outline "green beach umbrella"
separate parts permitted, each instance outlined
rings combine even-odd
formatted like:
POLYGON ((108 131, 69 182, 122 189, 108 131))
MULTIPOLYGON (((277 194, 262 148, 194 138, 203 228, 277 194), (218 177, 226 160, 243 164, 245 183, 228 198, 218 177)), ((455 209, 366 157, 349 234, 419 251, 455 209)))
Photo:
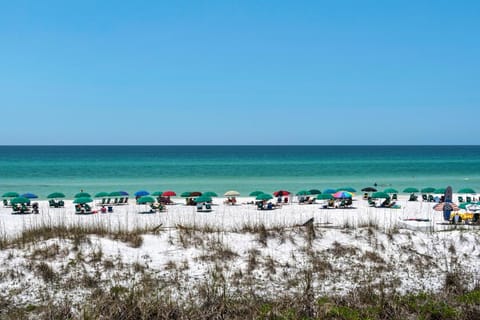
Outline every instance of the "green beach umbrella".
POLYGON ((298 195, 310 195, 310 192, 306 190, 302 190, 300 191, 299 191, 295 194, 298 195))
POLYGON ((201 195, 203 196, 210 197, 218 197, 218 196, 215 192, 209 191, 205 192, 201 195))
POLYGON ((383 192, 374 192, 371 196, 371 198, 378 199, 387 199, 391 197, 387 194, 389 193, 383 192))
POLYGON ((198 203, 205 202, 212 202, 212 198, 207 196, 201 195, 203 196, 200 196, 194 199, 194 201, 198 203))
POLYGON ((339 191, 346 191, 351 193, 355 193, 356 191, 357 190, 351 187, 344 187, 336 189, 337 193, 339 191))
POLYGON ((187 198, 191 196, 191 192, 184 192, 179 196, 187 198))
POLYGON ((446 188, 438 188, 434 190, 433 193, 438 194, 444 194, 446 190, 446 188))
POLYGON ((420 191, 417 188, 413 187, 409 187, 407 188, 406 188, 402 191, 405 193, 415 193, 420 191))
POLYGON ((398 193, 398 190, 397 190, 393 188, 388 188, 383 191, 385 193, 398 193))
POLYGON ((11 200, 11 204, 25 204, 30 202, 30 199, 23 197, 16 197, 11 200))
POLYGON ((15 192, 7 192, 3 194, 2 197, 8 198, 12 198, 19 197, 19 193, 15 192))
POLYGON ((463 188, 459 190, 458 193, 465 194, 476 194, 475 190, 471 188, 463 188))
POLYGON ((77 193, 74 197, 75 198, 89 198, 92 196, 89 193, 85 192, 79 192, 81 193, 77 193))
POLYGON ((96 194, 95 193, 95 197, 100 198, 108 197, 109 195, 109 193, 107 192, 100 192, 96 194))
MULTIPOLYGON (((157 197, 162 196, 162 193, 164 192, 160 191, 156 191, 152 193, 151 196, 157 197)), ((181 196, 183 197, 183 193, 181 196)))
POLYGON ((153 203, 157 200, 151 196, 144 196, 140 197, 137 201, 138 204, 144 204, 153 203))
POLYGON ((83 204, 93 202, 93 201, 94 200, 89 197, 76 197, 78 198, 74 199, 73 203, 78 204, 83 204))
POLYGON ((249 196, 255 197, 259 195, 264 193, 265 192, 261 191, 256 190, 258 191, 254 191, 249 194, 249 196))
POLYGON ((333 199, 333 198, 332 194, 319 194, 317 197, 318 200, 328 200, 333 199))
POLYGON ((273 196, 272 195, 263 193, 264 194, 260 194, 256 196, 256 200, 269 200, 273 198, 273 196))
POLYGON ((321 191, 317 189, 310 189, 309 192, 312 196, 313 195, 321 194, 321 191))
POLYGON ((49 199, 62 198, 66 197, 64 196, 66 195, 60 192, 55 192, 50 194, 46 197, 49 199))
POLYGON ((435 188, 431 187, 424 187, 426 188, 422 188, 421 191, 423 193, 433 193, 435 190, 435 188))

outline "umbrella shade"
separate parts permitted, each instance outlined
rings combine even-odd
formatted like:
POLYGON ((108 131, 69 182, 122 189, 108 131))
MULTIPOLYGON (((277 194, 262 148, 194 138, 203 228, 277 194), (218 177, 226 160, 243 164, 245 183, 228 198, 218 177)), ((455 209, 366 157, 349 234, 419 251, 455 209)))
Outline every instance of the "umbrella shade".
POLYGON ((208 191, 206 193, 205 191, 202 195, 204 196, 211 197, 218 197, 217 193, 216 193, 212 191, 208 191))
POLYGON ((446 188, 438 188, 434 190, 433 193, 438 194, 444 194, 446 190, 446 188))
POLYGON ((145 196, 151 194, 148 191, 144 190, 140 190, 134 193, 134 195, 138 197, 140 197, 145 196))
POLYGON ((387 194, 389 193, 383 192, 374 192, 371 196, 372 198, 377 199, 388 199, 391 197, 387 194))
POLYGON ((412 187, 407 187, 409 188, 406 188, 402 191, 405 193, 415 193, 420 191, 416 188, 412 187))
POLYGON ((124 196, 128 196, 130 194, 128 192, 124 191, 119 191, 120 194, 124 196))
POLYGON ((311 189, 310 188, 309 193, 313 195, 321 194, 321 191, 317 189, 311 189))
POLYGON ((265 193, 262 191, 260 191, 256 190, 258 191, 254 191, 249 194, 249 196, 253 196, 255 197, 259 195, 265 193))
POLYGON ((169 191, 165 191, 162 193, 162 197, 163 196, 167 197, 176 196, 176 193, 174 191, 168 190, 169 191))
POLYGON ((328 200, 333 199, 333 198, 332 194, 319 194, 317 197, 317 199, 322 200, 328 200))
POLYGON ((156 201, 154 197, 150 196, 143 196, 141 197, 137 200, 138 205, 139 204, 141 204, 154 203, 156 201))
POLYGON ((263 193, 264 194, 260 194, 256 196, 256 200, 269 200, 273 198, 273 196, 272 195, 263 193))
POLYGON ((73 202, 73 203, 78 204, 83 204, 93 202, 93 200, 89 197, 77 197, 73 202))
POLYGON ((339 191, 333 194, 333 196, 334 198, 339 199, 343 199, 352 198, 352 193, 345 191, 339 191))
POLYGON ((109 195, 109 193, 107 192, 99 192, 95 194, 96 199, 97 198, 101 198, 108 197, 109 195))
POLYGON ((354 188, 350 187, 344 187, 336 189, 337 193, 339 191, 346 191, 351 193, 355 193, 357 191, 354 188))
POLYGON ((475 190, 471 188, 463 188, 459 190, 458 193, 467 194, 476 194, 475 190))
POLYGON ((191 192, 184 192, 179 196, 186 198, 191 197, 191 192))
POLYGON ((238 191, 234 190, 231 190, 226 192, 225 191, 224 196, 229 197, 235 197, 240 196, 240 193, 238 191))
POLYGON ((306 190, 302 190, 300 191, 299 191, 295 194, 298 195, 310 195, 310 192, 306 190))
POLYGON ((115 191, 108 194, 110 195, 107 196, 114 197, 120 197, 124 195, 119 191, 115 191))
POLYGON ((60 192, 55 192, 50 194, 46 197, 50 199, 57 198, 64 198, 65 196, 66 195, 60 192))
POLYGON ((334 189, 326 189, 322 192, 325 194, 333 194, 337 191, 334 189))
POLYGON ((201 195, 203 196, 198 196, 200 197, 195 198, 195 202, 199 203, 206 202, 212 202, 212 198, 207 196, 201 195))
POLYGON ((156 196, 154 197, 162 196, 163 192, 161 191, 156 191, 152 193, 151 196, 156 196))
POLYGON ((385 193, 398 193, 398 190, 397 190, 393 188, 388 188, 383 191, 385 193))
POLYGON ((38 198, 39 197, 35 194, 31 193, 25 193, 20 196, 21 197, 22 197, 30 199, 38 198))
POLYGON ((436 211, 458 211, 459 209, 459 208, 456 204, 448 202, 443 202, 435 205, 433 208, 436 211))
POLYGON ((194 192, 190 192, 190 196, 193 197, 197 197, 202 195, 202 192, 196 191, 192 191, 194 192))
POLYGON ((31 201, 27 198, 23 197, 16 197, 11 200, 11 204, 25 204, 30 202, 31 201))
POLYGON ((279 190, 277 191, 276 191, 273 193, 275 197, 282 196, 287 196, 291 193, 289 191, 283 190, 279 190))
POLYGON ((435 188, 431 187, 424 187, 426 188, 422 188, 421 191, 423 193, 433 193, 435 190, 435 188))
POLYGON ((6 197, 5 198, 7 197, 12 198, 19 197, 19 193, 15 192, 7 192, 3 194, 2 197, 6 197))
POLYGON ((89 193, 85 192, 79 192, 81 193, 77 193, 74 197, 75 198, 82 198, 82 197, 86 198, 90 198, 92 196, 89 193))
POLYGON ((361 191, 366 192, 376 192, 377 190, 376 188, 372 187, 366 187, 362 189, 361 190, 361 191))

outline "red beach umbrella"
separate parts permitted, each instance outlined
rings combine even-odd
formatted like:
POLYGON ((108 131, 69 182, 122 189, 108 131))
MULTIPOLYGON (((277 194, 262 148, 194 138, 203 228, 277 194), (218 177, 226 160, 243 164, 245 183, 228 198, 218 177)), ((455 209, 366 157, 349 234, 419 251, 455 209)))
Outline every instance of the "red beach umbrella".
POLYGON ((286 196, 290 194, 290 192, 285 190, 279 190, 277 191, 276 191, 273 193, 275 197, 282 196, 286 196))
POLYGON ((171 190, 167 191, 166 191, 162 193, 162 196, 168 197, 172 196, 176 196, 176 193, 173 191, 169 191, 171 190))

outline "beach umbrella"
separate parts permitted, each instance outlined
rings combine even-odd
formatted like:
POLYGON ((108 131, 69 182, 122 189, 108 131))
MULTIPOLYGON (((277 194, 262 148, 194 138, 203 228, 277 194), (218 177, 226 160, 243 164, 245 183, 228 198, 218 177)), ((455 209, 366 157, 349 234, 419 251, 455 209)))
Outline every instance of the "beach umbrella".
POLYGON ((406 188, 402 191, 405 193, 415 193, 420 191, 416 188, 412 187, 407 187, 409 188, 406 188))
POLYGON ((152 193, 151 196, 153 196, 157 197, 162 196, 163 192, 161 191, 156 191, 152 193))
POLYGON ((289 191, 283 190, 279 190, 277 191, 276 191, 273 193, 275 197, 282 196, 287 196, 291 193, 289 191))
POLYGON ((319 194, 317 197, 318 200, 328 200, 333 199, 333 198, 332 194, 319 194))
POLYGON ((203 196, 200 196, 194 199, 195 202, 197 203, 208 202, 212 202, 212 198, 207 196, 201 195, 203 196))
POLYGON ((259 195, 259 194, 263 194, 265 192, 261 191, 257 191, 259 190, 255 191, 254 191, 249 194, 249 196, 253 196, 255 197, 259 195))
POLYGON ((309 192, 312 196, 313 195, 321 194, 321 191, 317 189, 310 189, 309 192))
POLYGON ((378 199, 389 199, 390 197, 387 192, 374 192, 371 196, 371 198, 378 199))
POLYGON ((110 196, 109 195, 109 193, 107 192, 99 192, 97 193, 96 193, 94 197, 98 198, 102 198, 110 196))
POLYGON ((256 200, 269 200, 273 198, 273 196, 272 195, 263 193, 264 194, 260 194, 256 196, 256 200))
POLYGON ((176 193, 174 191, 168 190, 169 191, 165 191, 162 193, 162 197, 163 196, 167 197, 176 196, 176 193))
POLYGON ((388 188, 383 191, 385 193, 398 193, 398 190, 397 190, 393 188, 388 188))
POLYGON ((146 195, 145 196, 141 196, 137 201, 137 204, 141 204, 154 203, 156 201, 154 197, 146 195))
POLYGON ((110 197, 120 197, 124 195, 119 191, 115 191, 110 193, 107 195, 110 197))
POLYGON ((50 194, 46 197, 49 199, 64 198, 65 196, 66 195, 60 192, 55 192, 50 194))
POLYGON ((151 194, 148 191, 144 190, 140 190, 134 193, 134 195, 138 197, 140 197, 145 196, 151 194))
POLYGON ((353 194, 347 191, 339 191, 331 195, 336 199, 343 199, 352 198, 353 194))
POLYGON ((240 196, 240 193, 238 191, 234 190, 231 190, 224 193, 225 198, 226 197, 235 197, 240 196))
POLYGON ((458 193, 465 194, 476 194, 475 190, 471 188, 463 188, 459 190, 458 193))
POLYGON ((194 192, 190 192, 190 196, 193 197, 197 197, 202 195, 202 192, 196 191, 192 191, 194 192))
POLYGON ((179 196, 186 198, 191 197, 191 192, 184 192, 179 196))
POLYGON ((30 199, 34 199, 39 197, 35 194, 31 193, 25 193, 19 196, 22 197, 30 199))
POLYGON ((306 190, 300 190, 302 191, 298 191, 296 194, 297 196, 300 195, 310 195, 310 192, 306 190))
POLYGON ((376 188, 372 187, 366 187, 362 189, 361 190, 361 191, 366 192, 376 192, 377 190, 376 188))
POLYGON ((119 193, 123 196, 129 196, 129 193, 125 191, 119 191, 119 193))
POLYGON ((83 204, 93 202, 93 200, 89 197, 78 197, 74 199, 73 203, 78 204, 83 204))
POLYGON ((334 189, 326 189, 322 192, 325 194, 333 194, 337 191, 334 189))
POLYGON ((218 197, 217 193, 216 193, 212 191, 206 191, 208 192, 204 192, 202 195, 202 196, 211 197, 218 197))
POLYGON ((30 199, 23 197, 17 197, 13 198, 10 202, 12 204, 26 204, 30 202, 30 199))
POLYGON ((422 188, 421 191, 423 193, 433 193, 435 190, 435 188, 431 187, 424 187, 426 188, 422 188))
POLYGON ((449 202, 443 202, 435 205, 434 205, 433 209, 436 211, 458 211, 459 209, 459 208, 456 204, 449 202))
POLYGON ((444 194, 446 190, 446 188, 438 188, 434 190, 433 193, 438 194, 444 194))
POLYGON ((346 191, 351 193, 355 193, 357 191, 354 188, 350 187, 344 187, 336 189, 337 193, 339 191, 346 191))
POLYGON ((12 198, 19 197, 19 193, 15 192, 7 192, 3 194, 2 197, 7 198, 12 198))
POLYGON ((92 196, 89 193, 85 192, 79 192, 81 193, 77 193, 74 197, 75 198, 89 198, 92 196))

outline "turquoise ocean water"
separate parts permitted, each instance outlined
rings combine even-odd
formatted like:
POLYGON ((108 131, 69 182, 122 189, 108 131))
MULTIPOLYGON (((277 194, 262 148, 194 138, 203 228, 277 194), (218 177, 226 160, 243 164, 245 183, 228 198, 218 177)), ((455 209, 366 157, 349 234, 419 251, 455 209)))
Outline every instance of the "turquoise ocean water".
POLYGON ((270 192, 280 189, 286 189, 294 192, 303 189, 323 189, 350 186, 358 189, 378 183, 380 189, 390 186, 402 190, 406 187, 412 186, 420 188, 428 186, 439 187, 452 186, 454 191, 464 187, 471 187, 480 192, 480 146, 1 146, 0 151, 0 194, 11 191, 36 193, 42 198, 54 191, 62 191, 70 198, 82 189, 91 193, 122 190, 132 193, 140 189, 151 191, 175 190, 178 194, 185 191, 212 191, 222 194, 226 191, 234 189, 246 195, 255 189, 270 192))

